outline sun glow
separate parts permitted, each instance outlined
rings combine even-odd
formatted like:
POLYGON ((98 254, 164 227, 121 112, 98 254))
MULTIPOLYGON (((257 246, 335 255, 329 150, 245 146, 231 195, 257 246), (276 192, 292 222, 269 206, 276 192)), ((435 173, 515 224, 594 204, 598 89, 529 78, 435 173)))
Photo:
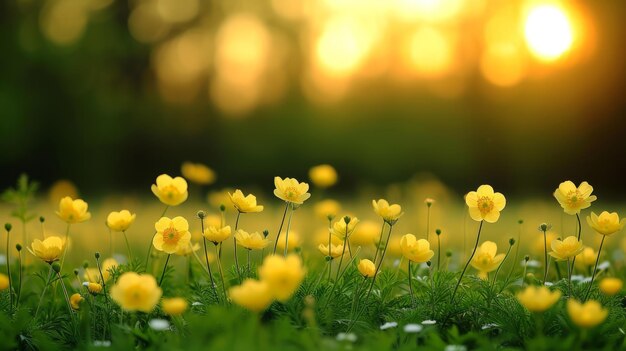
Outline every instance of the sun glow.
POLYGON ((526 18, 524 25, 524 35, 527 45, 534 56, 543 61, 554 61, 560 58, 570 50, 574 41, 574 30, 568 15, 564 9, 554 4, 542 4, 531 8, 526 18))

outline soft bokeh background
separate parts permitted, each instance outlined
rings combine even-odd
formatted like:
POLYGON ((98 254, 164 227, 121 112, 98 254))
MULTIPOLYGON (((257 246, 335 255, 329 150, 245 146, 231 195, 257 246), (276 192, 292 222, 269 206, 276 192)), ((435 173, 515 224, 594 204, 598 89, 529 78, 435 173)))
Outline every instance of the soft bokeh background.
POLYGON ((461 194, 486 182, 508 194, 549 194, 562 179, 587 180, 598 188, 599 196, 618 199, 626 193, 623 139, 626 79, 623 34, 626 5, 623 1, 351 0, 304 0, 222 1, 188 0, 13 0, 0 2, 0 183, 7 187, 24 170, 47 186, 62 178, 73 179, 83 194, 104 195, 113 191, 147 196, 153 179, 160 173, 179 174, 182 160, 205 162, 218 172, 217 188, 229 185, 270 187, 274 174, 304 178, 310 165, 332 163, 342 176, 337 190, 350 194, 361 184, 385 184, 405 181, 417 174, 432 173, 461 194))

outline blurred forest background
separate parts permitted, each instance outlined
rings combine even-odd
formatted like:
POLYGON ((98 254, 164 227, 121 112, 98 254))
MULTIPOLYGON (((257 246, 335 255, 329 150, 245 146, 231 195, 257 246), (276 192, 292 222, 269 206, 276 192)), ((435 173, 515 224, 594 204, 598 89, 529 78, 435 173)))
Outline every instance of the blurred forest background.
POLYGON ((416 174, 431 173, 461 193, 487 182, 506 194, 547 194, 563 180, 586 181, 605 190, 601 196, 626 196, 624 131, 626 126, 626 57, 624 46, 626 2, 610 0, 588 1, 391 0, 263 0, 259 1, 153 0, 7 0, 0 3, 0 185, 9 186, 24 171, 47 186, 64 177, 73 180, 84 193, 103 195, 110 191, 149 194, 149 186, 159 173, 179 174, 182 161, 203 162, 217 171, 218 185, 271 185, 275 175, 305 178, 310 165, 332 163, 341 175, 339 189, 348 192, 361 183, 383 184, 407 180, 416 174))

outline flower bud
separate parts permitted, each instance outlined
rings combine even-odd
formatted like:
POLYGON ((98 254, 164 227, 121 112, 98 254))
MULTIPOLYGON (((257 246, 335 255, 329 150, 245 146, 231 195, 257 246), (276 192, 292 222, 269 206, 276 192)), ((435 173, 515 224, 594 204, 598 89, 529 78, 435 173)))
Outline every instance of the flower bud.
POLYGON ((204 211, 200 210, 197 213, 197 217, 200 219, 204 219, 206 217, 206 213, 204 211))
POLYGON ((12 230, 12 226, 11 223, 5 223, 5 229, 7 232, 7 233, 11 231, 12 230))
POLYGON ((61 267, 59 263, 58 262, 54 262, 52 265, 52 269, 57 273, 59 273, 61 271, 61 267))
POLYGON ((18 243, 17 242, 16 246, 15 246, 17 251, 20 252, 22 249, 22 245, 18 243))

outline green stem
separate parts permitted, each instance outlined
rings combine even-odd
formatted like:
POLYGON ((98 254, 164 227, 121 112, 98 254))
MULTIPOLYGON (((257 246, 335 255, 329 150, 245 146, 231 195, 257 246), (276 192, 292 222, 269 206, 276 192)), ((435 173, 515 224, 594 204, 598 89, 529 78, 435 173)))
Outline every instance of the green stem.
POLYGON ((346 243, 348 239, 348 223, 346 223, 346 232, 344 237, 343 246, 342 252, 337 270, 335 284, 338 284, 339 275, 340 273, 343 259, 346 249, 346 243))
POLYGON ((413 308, 415 308, 416 304, 412 286, 412 270, 411 261, 409 258, 408 263, 408 280, 409 290, 411 298, 413 308))
MULTIPOLYGON (((572 296, 571 291, 571 273, 570 260, 569 257, 567 261, 568 275, 568 295, 571 299, 572 296)), ((555 261, 555 265, 557 264, 555 261)))
MULTIPOLYGON (((242 282, 240 269, 238 259, 237 240, 235 235, 233 235, 234 249, 234 257, 237 274, 239 283, 241 283, 242 282)), ((236 219, 235 228, 235 233, 237 233, 239 220, 240 218, 241 213, 242 212, 238 211, 236 219)))
MULTIPOLYGON (((578 213, 576 215, 578 227, 578 233, 577 237, 578 241, 580 241, 582 229, 580 217, 578 213)), ((575 255, 572 259, 570 270, 571 269, 572 273, 574 269, 575 259, 576 261, 576 256, 575 255)))
POLYGON ((599 247, 595 264, 590 283, 589 282, 589 287, 585 295, 583 302, 587 300, 588 297, 592 288, 593 284, 596 274, 600 256, 604 241, 606 237, 604 234, 602 237, 601 243, 599 247))
POLYGON ((227 299, 226 287, 221 260, 221 247, 222 243, 220 241, 220 247, 218 252, 218 247, 219 246, 215 245, 215 249, 217 258, 218 267, 220 275, 224 297, 224 301, 227 301, 228 297, 227 299))
MULTIPOLYGON (((554 261, 554 265, 556 270, 557 276, 557 281, 560 281, 562 279, 562 275, 561 272, 560 267, 557 261, 554 261)), ((568 263, 568 273, 570 268, 569 265, 569 261, 568 263)), ((569 273, 568 274, 569 276, 569 273)))
POLYGON ((277 235, 275 243, 273 250, 273 254, 276 254, 278 240, 279 240, 282 229, 284 224, 284 219, 285 221, 287 211, 289 207, 290 202, 286 202, 285 210, 284 211, 281 222, 279 228, 277 232, 277 235))
POLYGON ((16 310, 18 308, 20 301, 22 289, 22 285, 23 277, 22 272, 23 274, 22 264, 21 251, 18 251, 18 256, 19 282, 19 288, 17 292, 16 310))
POLYGON ((125 241, 129 255, 129 261, 132 262, 133 260, 131 247, 130 247, 128 239, 125 231, 122 231, 125 241))
POLYGON ((99 264, 99 259, 100 258, 96 257, 96 262, 97 266, 100 276, 102 284, 104 294, 107 304, 109 303, 108 296, 107 292, 105 279, 104 279, 100 263, 99 264))
POLYGON ((288 249, 288 237, 290 229, 292 217, 295 210, 293 209, 293 205, 292 208, 290 212, 290 216, 289 216, 287 225, 285 238, 284 257, 288 256, 287 255, 288 249))
POLYGON ((467 261, 456 285, 451 298, 451 303, 453 302, 457 291, 459 286, 461 283, 463 277, 468 267, 476 252, 478 245, 482 228, 484 221, 481 220, 479 227, 475 245, 471 255, 469 259, 467 261))
POLYGON ((548 263, 547 244, 547 237, 546 232, 547 231, 543 230, 544 242, 544 273, 543 284, 544 286, 547 279, 548 269, 548 263))
POLYGON ((383 237, 385 225, 387 223, 383 218, 383 222, 381 227, 381 231, 379 237, 379 239, 376 246, 375 256, 374 257, 373 262, 376 263, 378 255, 383 237))
POLYGON ((44 296, 47 290, 50 283, 53 271, 52 264, 50 264, 48 276, 43 290, 38 303, 36 310, 36 312, 33 319, 36 319, 39 310, 44 296))
POLYGON ((64 293, 64 295, 68 309, 68 310, 73 322, 73 313, 70 302, 68 293, 63 280, 61 274, 57 272, 57 276, 61 286, 64 293))
MULTIPOLYGON (((210 279, 211 286, 216 297, 217 302, 219 303, 219 297, 213 277, 208 257, 208 255, 206 239, 204 236, 205 231, 204 224, 204 218, 200 218, 201 224, 201 232, 203 236, 203 239, 204 253, 207 269, 208 274, 210 279)), ((193 253, 193 248, 192 251, 193 253)))
POLYGON ((11 273, 10 266, 11 257, 9 249, 10 241, 10 232, 11 231, 7 230, 6 251, 7 256, 6 258, 7 270, 7 274, 9 282, 9 288, 10 304, 9 310, 10 312, 13 308, 13 294, 12 281, 12 277, 11 273))
MULTIPOLYGON (((376 267, 375 274, 372 278, 372 281, 370 285, 367 293, 364 298, 364 302, 368 299, 370 295, 381 267, 384 260, 384 257, 386 253, 390 237, 392 232, 393 226, 390 222, 389 224, 389 229, 386 242, 382 252, 380 261, 376 267)), ((361 309, 357 314, 354 319, 349 326, 346 332, 349 332, 354 325, 357 319, 361 314, 364 309, 361 309)))
MULTIPOLYGON (((438 235, 437 236, 438 253, 437 260, 437 271, 440 271, 440 267, 441 251, 440 234, 438 235)), ((409 263, 410 265, 410 260, 409 263)))
POLYGON ((495 285, 497 278, 498 274, 500 270, 503 266, 507 259, 507 258, 509 255, 513 245, 510 245, 502 261, 496 270, 491 286, 492 290, 495 285))
POLYGON ((66 229, 65 236, 65 240, 64 244, 65 244, 64 252, 60 264, 62 270, 64 263, 67 252, 69 248, 69 235, 70 225, 68 222, 66 229))
POLYGON ((208 272, 207 272, 209 276, 211 285, 215 295, 218 302, 219 304, 219 297, 213 277, 211 269, 209 262, 208 255, 206 240, 206 238, 203 238, 204 251, 205 255, 205 259, 208 272))
MULTIPOLYGON (((350 314, 351 320, 353 319, 354 314, 356 307, 357 309, 358 303, 359 292, 361 285, 363 285, 364 284, 358 281, 357 282, 355 288, 355 293, 353 298, 353 302, 352 302, 350 314)), ((364 282, 368 279, 365 276, 363 282, 364 282)))
POLYGON ((250 271, 250 255, 251 249, 248 249, 247 252, 247 277, 249 277, 251 276, 250 271))
MULTIPOLYGON (((518 263, 518 255, 519 251, 522 227, 522 226, 521 222, 519 226, 518 237, 516 243, 518 244, 516 247, 514 258, 514 263, 512 264, 510 269, 507 275, 504 286, 506 286, 510 280, 512 274, 515 268, 518 263)), ((502 290, 499 291, 502 292, 502 290)))
POLYGON ((159 281, 159 286, 161 286, 163 280, 165 275, 167 266, 170 258, 171 256, 171 254, 168 254, 165 264, 163 269, 162 274, 159 281))

